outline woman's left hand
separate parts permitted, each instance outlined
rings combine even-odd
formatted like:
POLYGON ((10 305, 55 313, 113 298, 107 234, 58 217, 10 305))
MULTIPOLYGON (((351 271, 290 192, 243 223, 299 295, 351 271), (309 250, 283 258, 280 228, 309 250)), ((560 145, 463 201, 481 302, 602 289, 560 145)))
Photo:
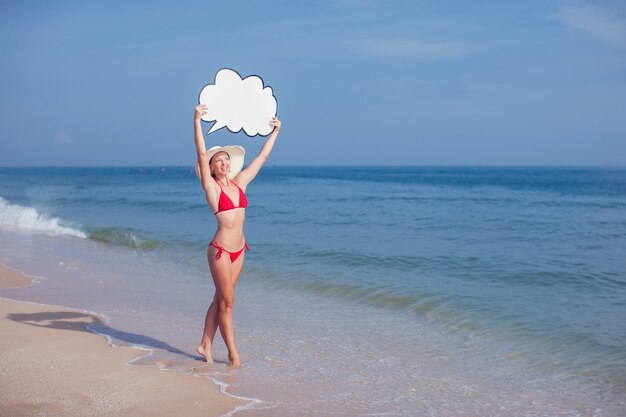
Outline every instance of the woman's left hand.
POLYGON ((274 127, 273 131, 277 132, 280 130, 281 126, 281 122, 277 117, 273 117, 271 121, 270 120, 270 125, 274 127))

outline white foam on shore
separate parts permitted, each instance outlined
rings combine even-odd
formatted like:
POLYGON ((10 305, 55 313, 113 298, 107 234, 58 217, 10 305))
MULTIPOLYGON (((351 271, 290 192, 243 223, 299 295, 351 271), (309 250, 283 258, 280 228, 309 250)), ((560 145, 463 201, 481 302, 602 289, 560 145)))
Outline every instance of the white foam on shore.
POLYGON ((230 411, 224 414, 219 417, 232 417, 236 413, 241 411, 253 409, 260 404, 264 404, 265 402, 259 399, 234 395, 228 392, 227 388, 231 385, 212 377, 209 377, 212 382, 218 386, 221 393, 227 396, 237 399, 248 401, 248 403, 237 407, 230 411))
POLYGON ((62 225, 64 221, 57 217, 52 217, 42 213, 39 213, 36 209, 16 204, 11 204, 0 196, 0 226, 9 226, 43 233, 56 236, 70 236, 82 238, 87 238, 87 236, 82 230, 62 225))

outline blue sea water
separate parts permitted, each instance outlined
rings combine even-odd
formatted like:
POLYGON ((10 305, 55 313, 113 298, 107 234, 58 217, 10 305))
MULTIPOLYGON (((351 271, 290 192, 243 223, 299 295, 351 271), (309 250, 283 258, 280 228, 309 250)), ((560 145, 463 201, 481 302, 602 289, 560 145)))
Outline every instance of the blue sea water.
MULTIPOLYGON (((200 336, 204 311, 213 293, 206 261, 206 246, 214 233, 215 221, 193 172, 188 168, 0 168, 0 256, 6 264, 43 277, 35 287, 0 291, 0 295, 98 311, 108 316, 111 322, 100 330, 121 343, 140 344, 157 350, 144 362, 204 375, 228 384, 230 393, 259 400, 250 408, 234 415, 517 415, 624 415, 626 394, 626 168, 365 167, 266 167, 249 187, 245 234, 251 247, 236 295, 235 324, 239 349, 246 366, 236 372, 218 364, 199 366, 192 356, 200 336)), ((226 356, 218 340, 217 355, 226 356)))

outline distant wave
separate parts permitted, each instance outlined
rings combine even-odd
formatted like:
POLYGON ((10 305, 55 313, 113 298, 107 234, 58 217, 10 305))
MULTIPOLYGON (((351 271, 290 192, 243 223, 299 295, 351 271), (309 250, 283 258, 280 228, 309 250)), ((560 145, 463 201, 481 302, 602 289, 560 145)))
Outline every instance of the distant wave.
POLYGON ((0 196, 0 225, 5 225, 58 236, 70 236, 82 238, 87 238, 87 235, 81 230, 71 226, 66 222, 59 218, 40 213, 35 208, 10 203, 0 196))
POLYGON ((134 230, 125 228, 115 228, 109 227, 94 230, 89 236, 90 239, 113 245, 127 247, 137 249, 152 250, 157 249, 163 246, 163 242, 156 239, 147 238, 140 236, 138 232, 134 230))

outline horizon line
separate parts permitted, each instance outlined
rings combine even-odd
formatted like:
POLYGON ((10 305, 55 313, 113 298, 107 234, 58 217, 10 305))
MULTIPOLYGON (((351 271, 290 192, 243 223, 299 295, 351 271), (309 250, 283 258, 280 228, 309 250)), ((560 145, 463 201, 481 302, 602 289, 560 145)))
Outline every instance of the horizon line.
MULTIPOLYGON (((622 165, 562 164, 504 164, 500 165, 496 164, 416 164, 410 165, 406 164, 400 165, 337 164, 321 164, 317 165, 311 164, 289 165, 273 164, 271 165, 266 165, 265 168, 626 168, 626 164, 622 165)), ((0 169, 38 169, 61 168, 114 168, 147 169, 182 168, 188 168, 193 170, 193 165, 157 165, 151 164, 149 165, 30 165, 0 166, 0 169)))

